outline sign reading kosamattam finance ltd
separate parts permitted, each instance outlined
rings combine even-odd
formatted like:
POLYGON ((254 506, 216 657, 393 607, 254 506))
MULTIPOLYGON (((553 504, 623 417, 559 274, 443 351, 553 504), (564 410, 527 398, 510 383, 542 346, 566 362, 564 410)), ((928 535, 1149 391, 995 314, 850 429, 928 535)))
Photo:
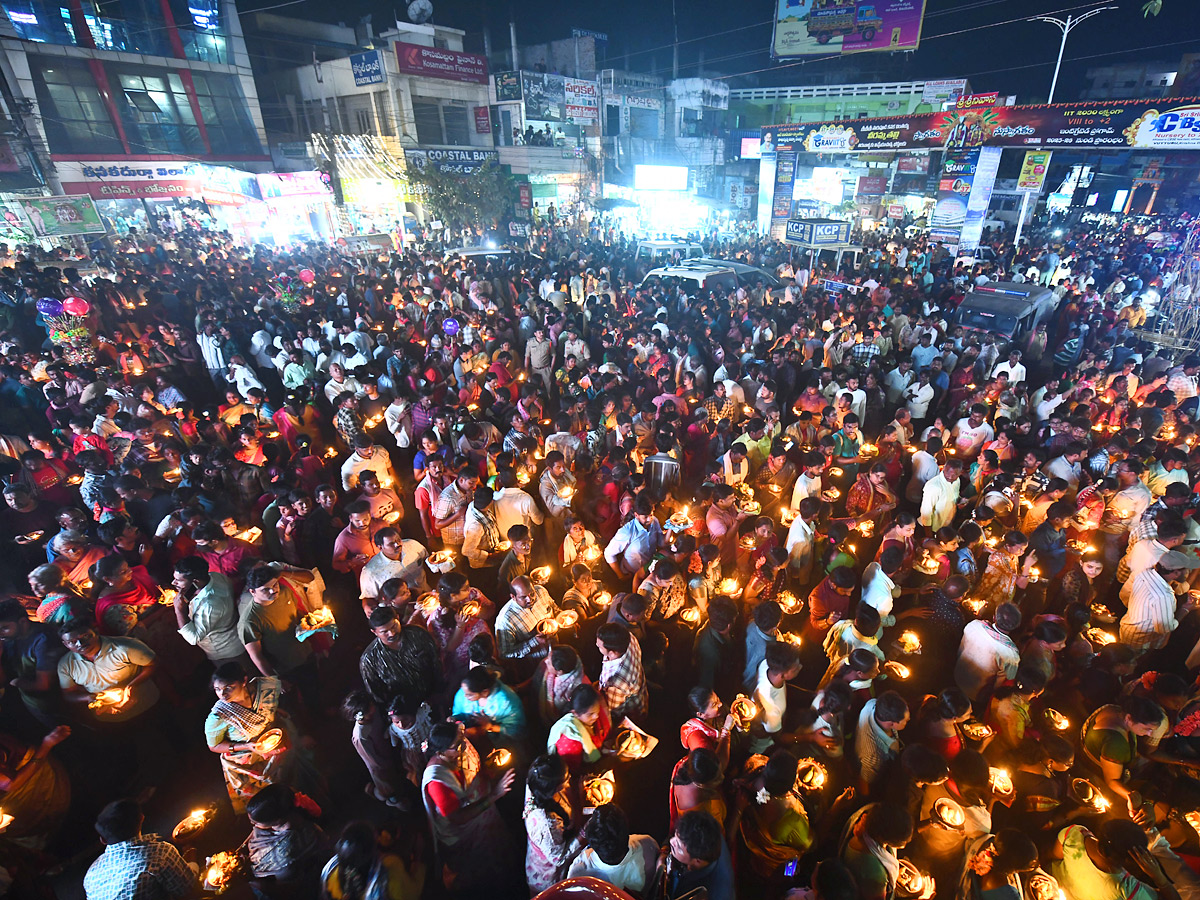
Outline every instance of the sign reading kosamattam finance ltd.
POLYGON ((1058 149, 1073 148, 1200 149, 1200 98, 1162 98, 1158 99, 1046 105, 976 107, 916 115, 822 123, 792 123, 762 128, 764 150, 828 153, 850 153, 881 150, 960 149, 980 146, 1058 149))

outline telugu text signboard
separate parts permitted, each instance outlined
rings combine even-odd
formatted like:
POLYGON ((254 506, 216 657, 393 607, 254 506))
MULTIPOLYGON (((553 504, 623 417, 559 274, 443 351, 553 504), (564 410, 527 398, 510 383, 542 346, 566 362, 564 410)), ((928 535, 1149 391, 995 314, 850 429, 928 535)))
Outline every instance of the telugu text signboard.
POLYGON ((776 11, 771 51, 775 59, 808 56, 825 56, 857 52, 913 50, 919 46, 925 0, 793 0, 775 0, 776 11))
POLYGON ((497 150, 471 149, 450 149, 432 148, 410 149, 404 149, 406 163, 421 169, 431 163, 439 172, 461 175, 475 175, 489 163, 498 163, 498 154, 497 150))
POLYGON ((1018 190, 1039 193, 1043 187, 1052 155, 1052 151, 1026 151, 1016 185, 1018 190))
POLYGON ((1162 99, 1027 106, 996 106, 844 122, 796 123, 768 126, 761 130, 764 149, 838 153, 890 150, 955 149, 984 146, 1055 149, 1070 148, 1200 149, 1200 98, 1162 99))
POLYGON ((399 41, 395 44, 399 71, 403 73, 455 81, 484 84, 488 82, 487 61, 483 56, 444 49, 410 44, 399 41))
POLYGON ((36 237, 54 237, 78 234, 101 233, 106 230, 90 195, 70 195, 39 198, 6 200, 12 218, 6 217, 17 230, 29 233, 36 237))
POLYGON ((384 74, 382 57, 377 49, 365 52, 351 55, 350 62, 355 85, 362 86, 384 82, 384 74))

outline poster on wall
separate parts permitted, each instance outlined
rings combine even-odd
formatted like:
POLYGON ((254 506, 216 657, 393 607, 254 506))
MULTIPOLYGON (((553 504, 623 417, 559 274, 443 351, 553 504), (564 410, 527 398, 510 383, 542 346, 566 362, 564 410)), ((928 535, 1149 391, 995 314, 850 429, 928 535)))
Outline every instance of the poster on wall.
POLYGON ((850 0, 775 0, 776 10, 771 51, 773 57, 780 59, 807 56, 826 56, 857 52, 913 50, 919 46, 925 0, 876 0, 865 2, 850 0))
POLYGON ((102 233, 106 230, 91 196, 85 195, 68 195, 52 197, 12 200, 6 201, 9 210, 15 214, 15 218, 6 214, 5 219, 15 229, 28 232, 37 237, 54 237, 79 234, 102 233))
POLYGON ((473 112, 476 134, 487 134, 491 132, 491 119, 489 106, 474 106, 473 112))
POLYGON ((547 73, 521 72, 526 119, 547 122, 564 122, 566 100, 565 79, 561 76, 547 73))
POLYGON ((792 123, 763 127, 762 142, 776 150, 801 150, 809 152, 848 153, 884 150, 958 149, 982 146, 1053 149, 1062 148, 1093 148, 1188 150, 1200 149, 1200 98, 1150 100, 1126 100, 1034 106, 984 106, 905 116, 822 123, 792 123))
POLYGON ((596 82, 569 78, 564 78, 564 93, 565 115, 567 121, 577 124, 597 124, 599 120, 599 89, 596 82))
POLYGON ((778 154, 774 183, 774 200, 772 208, 772 220, 785 220, 790 217, 793 191, 794 187, 796 154, 792 151, 778 154))
POLYGON ((484 84, 488 82, 487 61, 483 56, 444 49, 410 44, 399 41, 395 44, 399 71, 403 73, 455 81, 484 84))
POLYGON ((496 97, 498 102, 517 101, 522 100, 521 78, 519 72, 503 72, 494 74, 496 97))
POLYGON ((937 201, 930 218, 930 237, 934 240, 957 246, 967 215, 967 200, 970 194, 979 160, 980 149, 976 148, 963 151, 948 152, 944 155, 942 173, 938 186, 937 201))
POLYGON ((1017 181, 1017 190, 1022 191, 1029 191, 1035 193, 1040 193, 1045 181, 1052 155, 1052 151, 1026 151, 1017 181))
POLYGON ((1003 149, 994 147, 986 147, 979 150, 971 189, 967 198, 965 219, 960 233, 959 244, 960 250, 969 250, 977 247, 982 236, 983 225, 989 205, 1003 149))

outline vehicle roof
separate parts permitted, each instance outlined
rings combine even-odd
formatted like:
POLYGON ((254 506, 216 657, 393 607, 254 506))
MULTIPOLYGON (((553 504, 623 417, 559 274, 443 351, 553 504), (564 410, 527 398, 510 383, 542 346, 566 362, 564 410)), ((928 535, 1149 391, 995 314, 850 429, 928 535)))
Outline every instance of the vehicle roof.
POLYGON ((973 308, 986 312, 1022 315, 1048 295, 1053 296, 1053 292, 1044 286, 1007 282, 989 282, 985 285, 972 288, 965 297, 962 306, 969 302, 973 308))
POLYGON ((644 246, 653 248, 658 247, 666 248, 681 247, 695 247, 702 246, 697 242, 684 240, 666 239, 652 239, 648 240, 639 240, 638 245, 640 247, 644 246))
POLYGON ((479 246, 472 247, 462 247, 450 249, 446 251, 447 255, 471 256, 476 255, 499 255, 510 254, 514 251, 507 247, 502 247, 490 248, 479 246))
POLYGON ((724 260, 707 257, 698 257, 687 261, 688 265, 692 265, 697 263, 720 268, 729 268, 739 274, 754 274, 763 273, 766 271, 757 266, 733 260, 724 260))
POLYGON ((660 267, 650 270, 645 277, 655 276, 662 277, 692 277, 723 273, 736 274, 735 270, 727 265, 684 265, 660 267))

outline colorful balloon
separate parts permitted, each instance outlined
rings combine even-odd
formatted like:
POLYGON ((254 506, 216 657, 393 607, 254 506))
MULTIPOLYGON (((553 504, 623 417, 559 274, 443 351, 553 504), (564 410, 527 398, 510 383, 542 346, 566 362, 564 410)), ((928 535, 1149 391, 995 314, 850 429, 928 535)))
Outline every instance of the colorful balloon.
POLYGON ((316 277, 315 273, 310 269, 306 268, 299 271, 298 276, 301 281, 305 284, 311 284, 315 281, 316 277))
POLYGON ((80 297, 72 297, 65 298, 61 305, 63 310, 72 315, 79 316, 87 315, 90 309, 90 305, 87 300, 80 297))
POLYGON ((48 317, 54 317, 62 314, 64 307, 64 303, 54 298, 41 298, 36 303, 36 307, 39 312, 48 317))
POLYGON ((445 334, 452 337, 457 335, 459 332, 461 327, 459 321, 453 318, 448 318, 443 323, 442 327, 445 334))

